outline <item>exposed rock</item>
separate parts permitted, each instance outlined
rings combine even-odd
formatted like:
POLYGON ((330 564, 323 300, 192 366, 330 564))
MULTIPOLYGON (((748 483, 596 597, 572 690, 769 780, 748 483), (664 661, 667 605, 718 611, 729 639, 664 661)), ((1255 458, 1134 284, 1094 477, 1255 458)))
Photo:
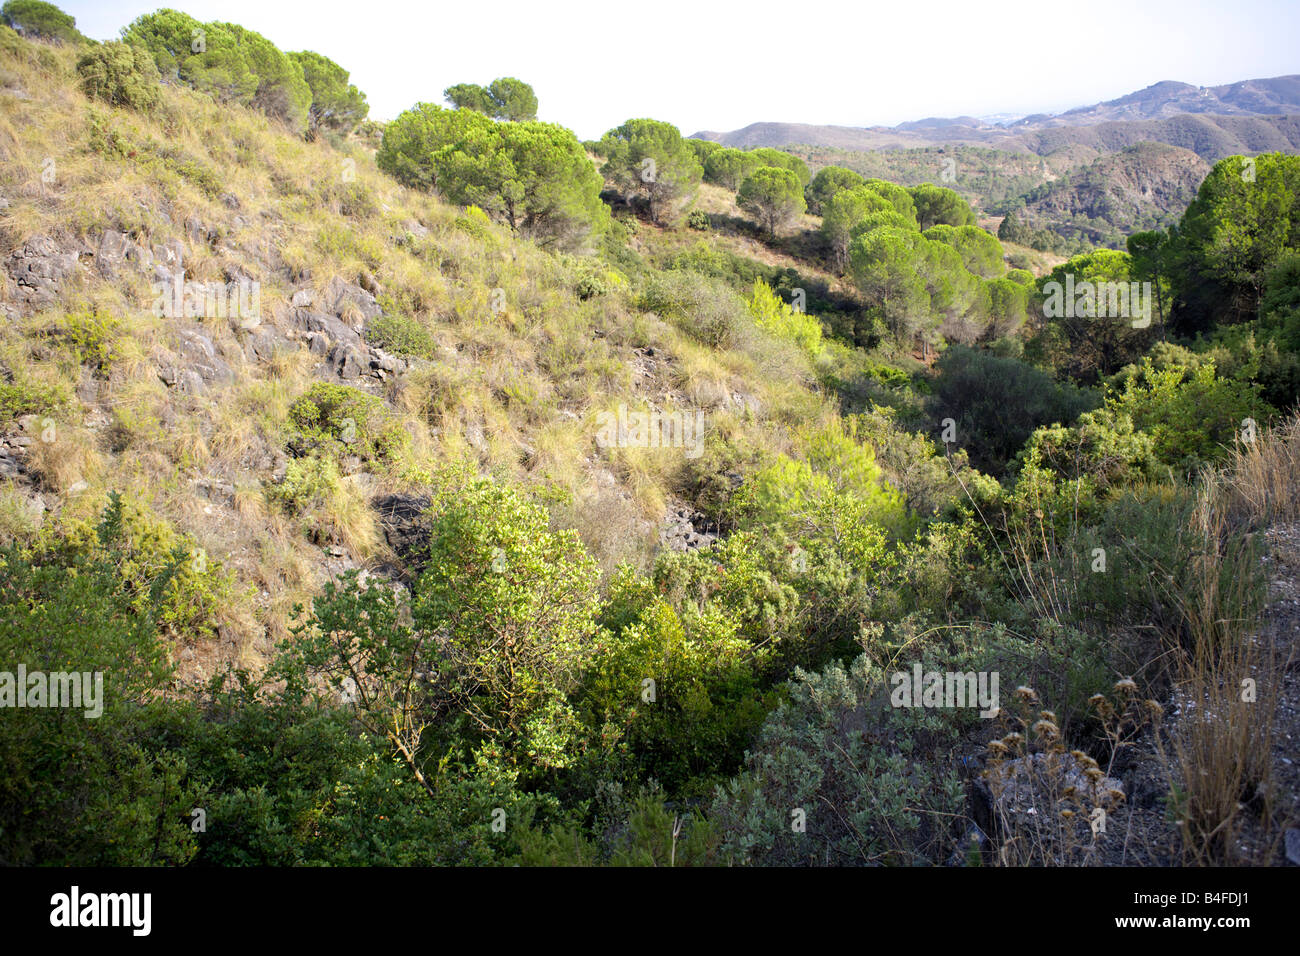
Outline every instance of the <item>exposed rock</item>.
POLYGON ((79 260, 79 250, 62 245, 51 237, 38 235, 31 238, 9 257, 7 270, 16 287, 16 299, 36 308, 48 307, 58 299, 61 284, 76 271, 79 260))
POLYGON ((429 496, 398 493, 377 497, 372 504, 377 513, 388 544, 406 563, 414 568, 418 567, 427 554, 432 525, 430 520, 424 513, 431 503, 429 496))
POLYGON ((298 309, 303 309, 310 308, 314 301, 314 292, 309 288, 303 288, 294 292, 290 303, 293 308, 298 309))
POLYGON ((325 301, 329 303, 328 308, 331 313, 341 319, 349 318, 355 321, 358 316, 362 322, 380 316, 383 312, 374 295, 356 284, 344 282, 336 276, 331 282, 325 294, 325 301))
POLYGON ((660 543, 666 550, 678 552, 688 551, 709 546, 718 539, 716 526, 711 528, 708 519, 701 513, 684 506, 676 506, 669 509, 660 530, 660 543))
POLYGON ((369 367, 368 357, 358 349, 346 344, 339 344, 330 352, 328 360, 337 371, 340 377, 347 380, 355 379, 365 372, 369 367))
POLYGON ((334 316, 301 308, 292 310, 290 320, 295 327, 306 332, 324 333, 332 343, 343 343, 360 346, 361 336, 353 329, 334 316))
POLYGON ((190 370, 200 375, 205 382, 209 382, 232 379, 233 374, 228 364, 219 357, 211 340, 206 335, 192 330, 182 330, 178 333, 180 354, 187 362, 190 370))

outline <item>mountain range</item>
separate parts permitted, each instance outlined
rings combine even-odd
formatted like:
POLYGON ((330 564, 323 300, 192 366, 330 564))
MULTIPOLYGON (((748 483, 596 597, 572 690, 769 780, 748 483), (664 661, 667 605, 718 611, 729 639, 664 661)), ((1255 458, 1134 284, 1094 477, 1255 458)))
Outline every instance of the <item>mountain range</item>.
POLYGON ((848 150, 906 149, 938 145, 978 145, 1006 151, 1046 155, 1066 147, 1081 145, 1112 153, 1142 142, 1157 142, 1188 149, 1210 162, 1228 155, 1279 150, 1291 153, 1300 148, 1300 73, 1272 78, 1246 80, 1221 86, 1201 87, 1174 81, 1163 81, 1122 97, 1054 114, 1036 114, 999 122, 968 116, 920 119, 893 126, 854 127, 761 121, 730 132, 700 131, 693 136, 740 148, 770 146, 808 145, 848 150))

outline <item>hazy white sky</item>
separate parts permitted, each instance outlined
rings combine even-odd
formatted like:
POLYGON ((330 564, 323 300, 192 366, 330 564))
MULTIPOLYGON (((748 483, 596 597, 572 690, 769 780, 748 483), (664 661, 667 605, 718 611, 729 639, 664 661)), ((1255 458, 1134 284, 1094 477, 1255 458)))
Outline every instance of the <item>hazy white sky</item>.
POLYGON ((533 84, 540 100, 540 118, 568 126, 587 140, 631 117, 648 116, 673 122, 686 134, 704 129, 731 130, 759 120, 882 126, 932 116, 1049 112, 1109 99, 1166 79, 1211 85, 1300 72, 1300 0, 1010 0, 912 0, 878 3, 867 0, 752 0, 723 3, 706 0, 478 0, 474 2, 358 0, 56 0, 91 38, 111 39, 135 17, 170 2, 201 21, 231 21, 261 32, 284 50, 313 49, 341 63, 368 97, 373 118, 388 119, 420 100, 441 103, 443 88, 513 75, 533 84))

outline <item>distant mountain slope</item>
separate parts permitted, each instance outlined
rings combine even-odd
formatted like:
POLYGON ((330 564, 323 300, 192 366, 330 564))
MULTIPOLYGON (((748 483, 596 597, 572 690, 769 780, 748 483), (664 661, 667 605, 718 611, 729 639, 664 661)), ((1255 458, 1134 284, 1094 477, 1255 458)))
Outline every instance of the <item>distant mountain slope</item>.
POLYGON ((1218 87, 1198 87, 1168 80, 1116 99, 1053 115, 1037 114, 999 125, 972 117, 928 118, 889 127, 857 127, 759 122, 731 132, 702 131, 693 135, 735 147, 806 145, 858 151, 920 147, 943 144, 981 145, 1009 152, 1026 152, 1044 155, 1069 146, 1085 145, 1101 152, 1114 152, 1144 142, 1158 142, 1191 150, 1208 162, 1233 154, 1279 150, 1290 152, 1300 151, 1300 75, 1248 80, 1218 87))
POLYGON ((1212 165, 1190 150, 1158 143, 1143 143, 1101 158, 1027 195, 1024 211, 1028 223, 1052 225, 1059 234, 1083 238, 1092 243, 1120 245, 1126 235, 1146 229, 1169 226, 1190 203, 1212 165))

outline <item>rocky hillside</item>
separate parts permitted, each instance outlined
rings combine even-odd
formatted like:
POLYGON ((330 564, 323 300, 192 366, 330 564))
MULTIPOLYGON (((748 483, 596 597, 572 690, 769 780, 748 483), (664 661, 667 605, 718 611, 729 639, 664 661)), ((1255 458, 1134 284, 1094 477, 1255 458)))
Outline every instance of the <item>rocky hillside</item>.
POLYGON ((1154 143, 1138 145, 1101 158, 1027 195, 1023 215, 1028 223, 1053 223, 1060 234, 1077 236, 1095 245, 1122 244, 1124 237, 1138 231, 1165 227, 1178 220, 1212 166, 1192 151, 1154 143))
POLYGON ((597 447, 595 415, 620 404, 703 408, 717 427, 774 449, 788 444, 781 417, 816 417, 827 407, 806 356, 760 339, 716 350, 631 307, 617 282, 582 259, 546 254, 500 227, 397 184, 377 170, 365 145, 294 138, 259 113, 168 86, 158 109, 147 115, 103 106, 82 95, 74 79, 75 50, 29 42, 0 30, 0 227, 4 248, 0 369, 11 405, 0 429, 0 490, 4 537, 94 519, 112 490, 125 494, 235 577, 212 643, 181 649, 182 670, 195 678, 220 660, 256 664, 286 632, 290 609, 344 569, 398 565, 408 523, 420 512, 406 496, 435 468, 455 459, 530 487, 549 504, 558 524, 576 528, 603 564, 644 563, 662 546, 698 544, 678 491, 692 487, 692 472, 641 450, 597 447), (319 385, 347 386, 374 403, 366 412, 406 435, 389 456, 344 455, 337 474, 304 475, 294 457, 295 404, 319 385))

